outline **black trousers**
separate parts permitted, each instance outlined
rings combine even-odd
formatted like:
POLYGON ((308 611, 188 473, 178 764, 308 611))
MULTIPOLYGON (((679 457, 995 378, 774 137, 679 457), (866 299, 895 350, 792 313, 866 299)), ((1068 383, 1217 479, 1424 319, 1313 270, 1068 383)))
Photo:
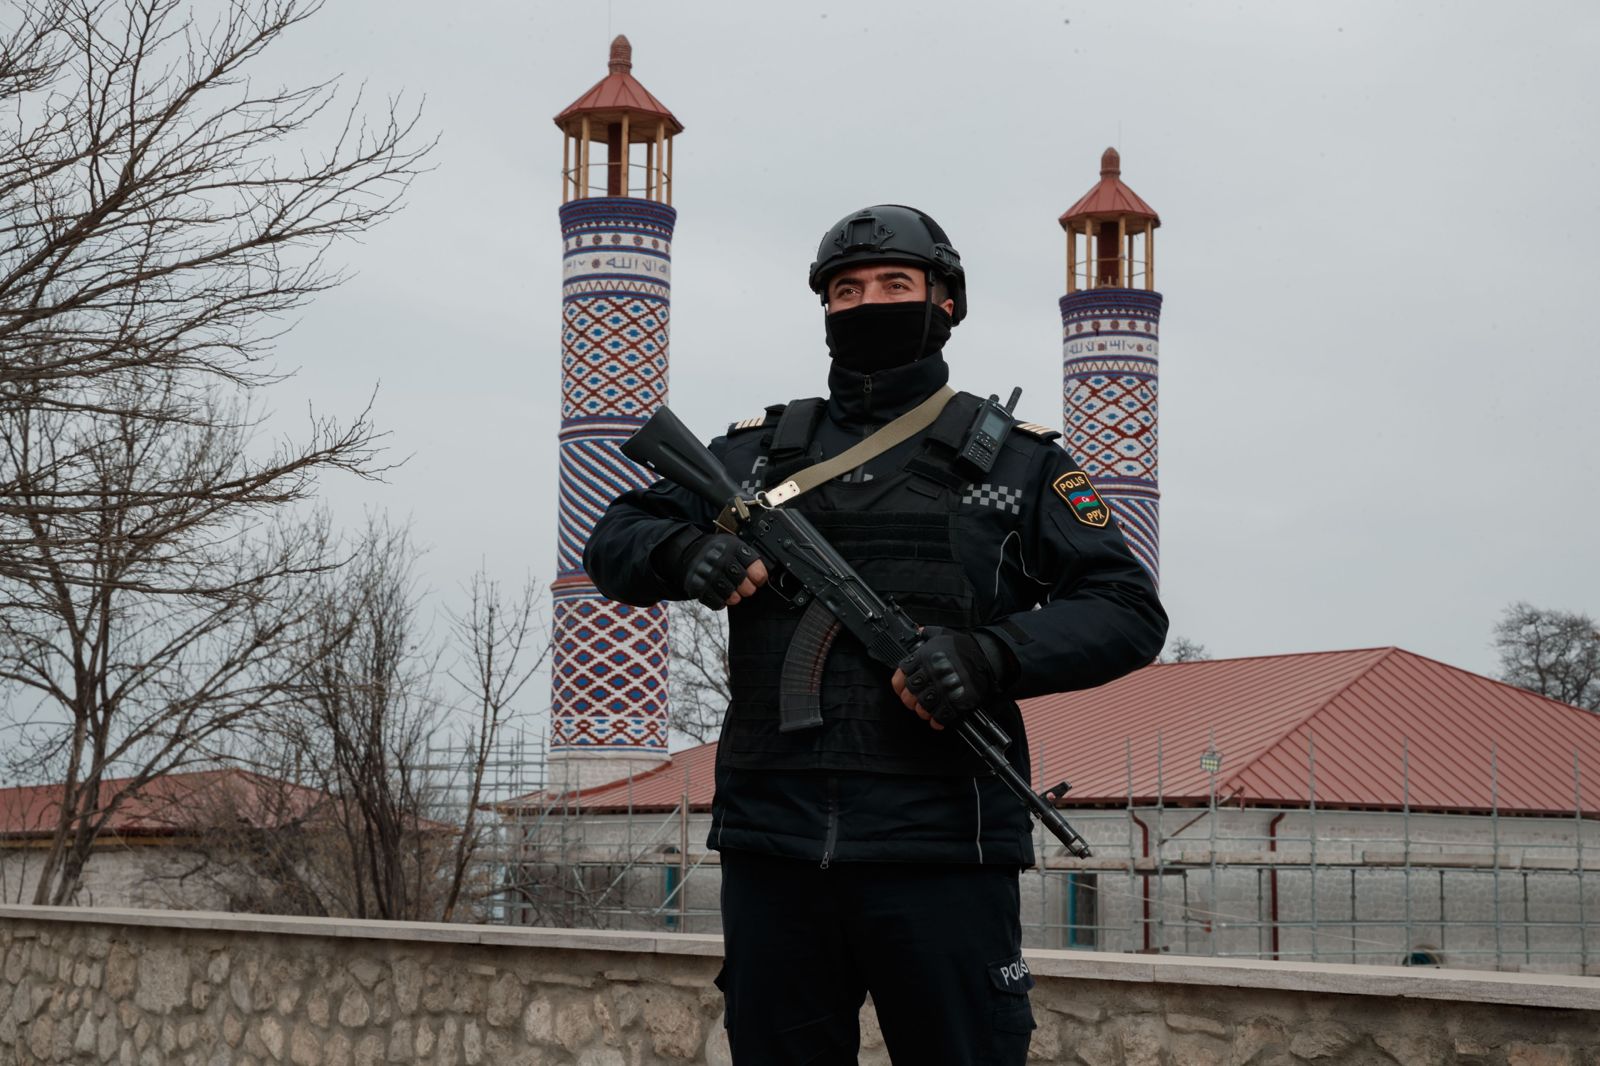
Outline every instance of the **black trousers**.
POLYGON ((857 1063, 860 1007, 870 991, 892 1062, 925 1066, 1023 1066, 1034 1024, 1027 993, 1034 983, 1021 956, 1018 870, 1011 866, 845 863, 824 870, 814 863, 731 852, 722 853, 722 911, 727 960, 716 982, 725 994, 730 1042, 735 1066, 843 1066, 857 1063))

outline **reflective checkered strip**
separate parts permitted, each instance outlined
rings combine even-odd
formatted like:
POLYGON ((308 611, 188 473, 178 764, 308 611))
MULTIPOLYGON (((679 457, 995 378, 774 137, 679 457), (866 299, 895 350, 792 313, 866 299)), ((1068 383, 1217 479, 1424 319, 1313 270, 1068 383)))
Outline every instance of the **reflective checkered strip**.
POLYGON ((1017 515, 1021 514, 1020 502, 1022 497, 1022 490, 986 483, 969 487, 960 502, 964 504, 993 507, 1017 515))
POLYGON ((768 459, 767 455, 758 455, 755 460, 750 472, 750 476, 740 484, 741 493, 748 495, 753 493, 762 487, 762 479, 760 475, 761 470, 766 466, 768 459))

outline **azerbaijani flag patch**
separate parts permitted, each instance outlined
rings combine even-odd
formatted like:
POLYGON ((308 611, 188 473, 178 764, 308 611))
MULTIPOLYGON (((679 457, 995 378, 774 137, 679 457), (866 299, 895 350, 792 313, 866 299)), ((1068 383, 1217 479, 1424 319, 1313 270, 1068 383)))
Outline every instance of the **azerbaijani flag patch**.
POLYGON ((1084 472, 1072 471, 1059 476, 1053 483, 1053 488, 1067 504, 1074 517, 1083 524, 1095 527, 1106 527, 1110 517, 1110 509, 1100 498, 1084 472))

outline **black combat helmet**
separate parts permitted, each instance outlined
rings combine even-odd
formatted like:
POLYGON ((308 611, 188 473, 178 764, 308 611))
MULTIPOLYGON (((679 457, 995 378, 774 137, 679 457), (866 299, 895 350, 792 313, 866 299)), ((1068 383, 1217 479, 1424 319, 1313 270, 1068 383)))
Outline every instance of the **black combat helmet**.
POLYGON ((959 323, 966 315, 965 280, 959 254, 951 245, 945 232, 936 221, 917 209, 902 205, 876 205, 851 214, 838 222, 823 237, 809 275, 809 285, 826 302, 826 279, 842 267, 863 262, 907 262, 925 267, 944 283, 953 302, 952 324, 959 323))

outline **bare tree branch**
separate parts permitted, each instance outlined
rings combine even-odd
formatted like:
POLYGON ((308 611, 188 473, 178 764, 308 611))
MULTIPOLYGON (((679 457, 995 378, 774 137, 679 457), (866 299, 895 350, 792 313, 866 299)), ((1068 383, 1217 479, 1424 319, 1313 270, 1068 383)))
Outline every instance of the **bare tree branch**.
POLYGON ((282 378, 268 360, 292 310, 341 279, 326 252, 391 215, 430 147, 416 138, 416 113, 393 102, 370 119, 360 97, 341 107, 337 83, 262 88, 249 73, 266 48, 317 12, 316 0, 234 0, 215 16, 180 0, 24 0, 0 13, 0 703, 7 711, 10 763, 46 756, 59 763, 64 791, 36 902, 71 901, 94 840, 133 790, 184 765, 293 697, 327 633, 307 623, 318 608, 313 580, 341 564, 324 520, 289 518, 329 470, 377 477, 378 434, 365 411, 344 423, 314 414, 304 437, 263 445, 255 392, 282 378))
POLYGON ((1494 642, 1501 658, 1501 680, 1587 710, 1600 712, 1600 625, 1588 614, 1536 608, 1522 601, 1508 606, 1494 629, 1494 642))
POLYGON ((1183 636, 1173 636, 1157 661, 1163 663, 1179 663, 1208 660, 1213 658, 1203 644, 1183 636))
POLYGON ((693 601, 671 602, 668 607, 670 652, 669 675, 669 729, 701 744, 716 739, 731 700, 726 613, 713 611, 693 601))
POLYGON ((482 799, 486 772, 501 730, 519 693, 547 661, 551 647, 549 630, 537 614, 542 590, 530 577, 515 596, 508 599, 501 587, 481 569, 470 582, 468 611, 452 618, 456 645, 466 666, 449 674, 477 713, 471 736, 471 752, 464 817, 454 854, 451 879, 439 920, 452 921, 464 887, 467 873, 482 842, 477 816, 482 799))

